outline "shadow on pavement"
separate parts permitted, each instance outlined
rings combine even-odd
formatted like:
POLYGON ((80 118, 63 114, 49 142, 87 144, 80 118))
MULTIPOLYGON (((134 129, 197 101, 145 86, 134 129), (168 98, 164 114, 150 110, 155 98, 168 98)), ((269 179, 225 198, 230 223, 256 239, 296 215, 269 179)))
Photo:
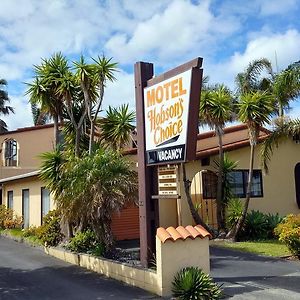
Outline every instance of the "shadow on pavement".
POLYGON ((17 299, 28 300, 47 300, 62 299, 66 300, 87 299, 95 299, 99 300, 106 299, 160 299, 157 297, 140 289, 131 287, 116 281, 75 266, 68 267, 44 267, 39 269, 29 270, 25 270, 6 268, 0 268, 0 300, 7 300, 17 299))

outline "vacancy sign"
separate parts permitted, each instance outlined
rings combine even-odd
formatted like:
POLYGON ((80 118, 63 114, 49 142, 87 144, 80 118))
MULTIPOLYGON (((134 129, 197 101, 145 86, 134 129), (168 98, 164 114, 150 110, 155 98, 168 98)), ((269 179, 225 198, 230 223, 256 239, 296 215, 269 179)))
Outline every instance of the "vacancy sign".
MULTIPOLYGON (((190 124, 189 120, 190 114, 190 109, 199 107, 199 105, 191 105, 190 101, 191 97, 192 79, 193 70, 190 69, 186 71, 148 87, 144 88, 144 114, 147 160, 147 164, 165 164, 182 162, 186 161, 187 145, 190 124)), ((195 101, 199 104, 200 85, 200 81, 198 85, 199 92, 197 93, 198 97, 195 101)), ((198 120, 194 119, 194 126, 197 126, 198 120)), ((190 138, 196 139, 196 135, 190 138)), ((196 116, 199 114, 196 111, 196 116)))

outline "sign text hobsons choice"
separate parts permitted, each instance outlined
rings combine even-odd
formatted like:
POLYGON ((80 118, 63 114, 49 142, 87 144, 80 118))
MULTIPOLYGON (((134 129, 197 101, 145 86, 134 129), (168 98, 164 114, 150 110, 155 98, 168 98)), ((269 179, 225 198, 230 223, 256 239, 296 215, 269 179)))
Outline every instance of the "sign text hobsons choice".
POLYGON ((183 122, 181 118, 184 110, 184 101, 181 96, 185 95, 187 91, 183 86, 182 77, 180 77, 161 85, 159 85, 147 91, 146 99, 147 101, 147 108, 154 106, 153 108, 148 111, 147 117, 150 124, 150 133, 154 132, 153 137, 153 141, 156 146, 161 144, 168 140, 172 139, 181 133, 183 129, 183 122), (155 107, 156 104, 161 104, 160 108, 155 107))

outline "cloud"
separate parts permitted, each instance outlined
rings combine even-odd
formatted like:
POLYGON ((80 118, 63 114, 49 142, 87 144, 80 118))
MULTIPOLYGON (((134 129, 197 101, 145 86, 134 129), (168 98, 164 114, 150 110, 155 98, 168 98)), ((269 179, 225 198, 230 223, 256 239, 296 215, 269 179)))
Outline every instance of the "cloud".
POLYGON ((232 89, 236 74, 243 71, 251 61, 261 58, 268 58, 272 63, 274 71, 276 71, 276 61, 275 56, 277 55, 278 70, 281 70, 285 68, 290 64, 300 59, 299 53, 300 45, 300 33, 295 28, 282 33, 270 33, 266 35, 263 33, 255 38, 249 40, 243 52, 236 52, 226 60, 221 63, 216 64, 208 62, 206 74, 211 76, 212 82, 218 82, 228 84, 232 89))
POLYGON ((271 34, 267 36, 261 36, 253 40, 249 41, 245 50, 244 53, 235 53, 230 61, 231 68, 238 73, 241 69, 241 67, 245 67, 250 61, 258 58, 265 57, 272 61, 274 67, 276 63, 275 60, 275 52, 278 59, 278 63, 279 69, 285 68, 289 64, 299 59, 300 39, 300 33, 296 29, 292 29, 282 33, 277 33, 271 34))
POLYGON ((155 60, 161 64, 168 63, 180 58, 183 62, 187 56, 190 58, 201 51, 201 55, 208 54, 213 51, 210 47, 212 43, 219 39, 219 41, 236 30, 236 23, 232 19, 218 18, 210 11, 210 1, 201 1, 195 4, 189 1, 172 1, 165 9, 158 12, 148 19, 139 23, 131 35, 121 32, 117 33, 108 40, 105 46, 109 53, 112 53, 114 57, 122 63, 131 63, 137 60, 142 60, 150 56, 155 58, 155 60))
POLYGON ((135 91, 134 78, 134 74, 128 73, 122 70, 116 75, 117 80, 113 83, 109 83, 105 92, 103 104, 103 110, 107 109, 109 105, 114 107, 119 106, 122 104, 129 104, 130 110, 135 110, 135 91))
POLYGON ((282 15, 283 15, 293 10, 297 7, 298 1, 296 0, 285 0, 284 2, 281 0, 273 0, 271 1, 267 0, 260 1, 262 0, 260 0, 256 2, 261 5, 260 10, 260 14, 263 16, 282 15))
POLYGON ((1 120, 2 118, 7 124, 9 129, 12 130, 18 128, 30 126, 33 126, 33 124, 30 104, 29 104, 27 99, 19 95, 15 95, 13 94, 9 96, 11 101, 9 105, 13 107, 15 111, 15 114, 11 114, 7 116, 1 116, 1 120))
POLYGON ((277 54, 279 68, 282 69, 295 60, 299 60, 300 35, 295 23, 298 17, 297 0, 285 0, 284 5, 278 0, 269 1, 265 0, 244 1, 236 0, 234 7, 231 0, 162 0, 158 1, 140 0, 53 0, 49 1, 31 0, 3 0, 1 4, 0 17, 0 77, 9 80, 8 91, 18 114, 7 119, 11 129, 24 125, 31 125, 31 114, 27 99, 20 96, 24 88, 21 82, 29 82, 32 75, 32 65, 40 63, 42 57, 49 57, 54 51, 61 51, 71 60, 75 60, 82 52, 86 57, 104 54, 119 62, 122 70, 117 76, 119 81, 107 86, 103 109, 110 105, 116 106, 127 102, 134 109, 134 78, 132 67, 135 61, 149 61, 155 64, 156 73, 163 72, 199 55, 204 57, 204 73, 211 76, 211 82, 224 82, 233 88, 234 76, 246 67, 251 60, 261 57, 268 57, 275 64, 275 49, 277 54))

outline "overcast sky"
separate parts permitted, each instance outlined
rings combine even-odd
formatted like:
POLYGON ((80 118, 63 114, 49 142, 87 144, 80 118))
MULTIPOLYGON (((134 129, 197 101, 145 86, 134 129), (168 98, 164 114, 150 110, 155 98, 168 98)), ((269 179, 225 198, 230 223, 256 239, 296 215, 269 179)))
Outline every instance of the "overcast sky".
MULTIPOLYGON (((16 114, 5 119, 11 129, 33 125, 28 99, 24 95, 26 88, 24 82, 32 81, 32 65, 41 63, 41 58, 46 58, 55 52, 60 51, 72 60, 76 60, 80 54, 91 57, 103 54, 119 62, 121 71, 117 75, 118 81, 107 88, 104 103, 104 108, 110 105, 116 106, 126 102, 134 109, 134 89, 133 66, 136 61, 145 61, 154 63, 158 74, 195 57, 200 56, 204 58, 204 74, 210 76, 210 83, 225 83, 234 89, 234 78, 237 73, 243 70, 251 60, 266 57, 271 60, 276 71, 275 54, 277 54, 278 70, 283 69, 293 62, 300 60, 300 0, 294 0, 201 0, 197 1, 183 0, 60 0, 1 0, 0 19, 0 78, 8 79, 8 91, 16 114)), ((300 115, 300 103, 294 105, 293 116, 300 115)))

